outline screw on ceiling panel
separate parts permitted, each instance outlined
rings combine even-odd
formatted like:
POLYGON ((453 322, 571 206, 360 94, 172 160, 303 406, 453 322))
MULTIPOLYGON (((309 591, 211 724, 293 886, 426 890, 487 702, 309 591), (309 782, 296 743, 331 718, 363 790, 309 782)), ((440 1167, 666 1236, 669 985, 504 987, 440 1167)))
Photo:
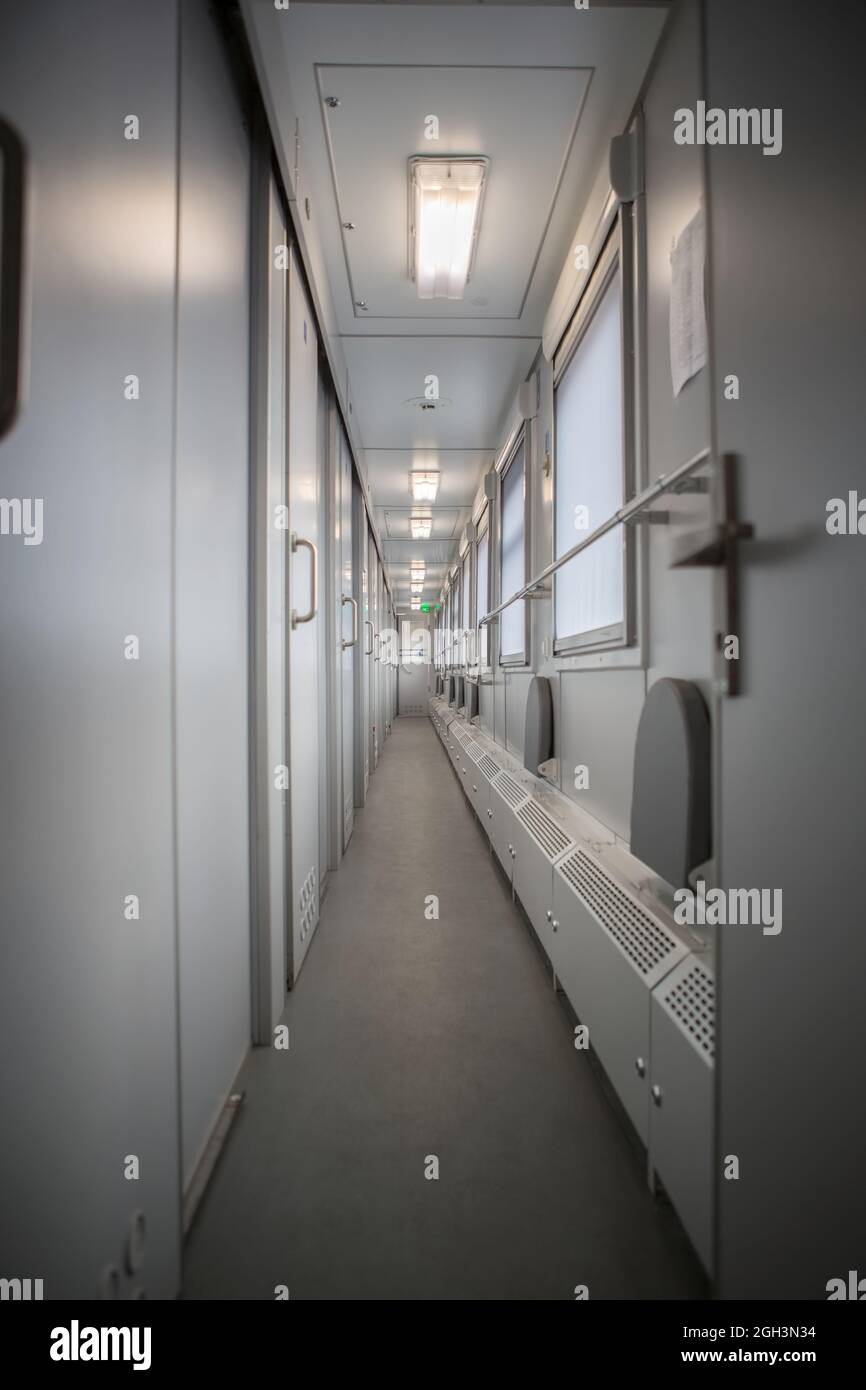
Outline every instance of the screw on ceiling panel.
POLYGON ((341 103, 340 99, 332 96, 325 98, 325 103, 329 108, 334 109, 340 107, 341 103))
POLYGON ((356 224, 351 221, 347 221, 342 223, 343 228, 347 230, 353 230, 356 228, 356 224))

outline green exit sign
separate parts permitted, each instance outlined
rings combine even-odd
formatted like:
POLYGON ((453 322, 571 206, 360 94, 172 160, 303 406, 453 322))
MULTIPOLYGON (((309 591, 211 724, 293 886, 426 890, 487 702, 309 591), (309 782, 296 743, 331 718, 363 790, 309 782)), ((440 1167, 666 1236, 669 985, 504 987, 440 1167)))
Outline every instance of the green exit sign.
POLYGON ((430 603, 421 603, 420 607, 420 611, 425 613, 429 613, 430 609, 430 603))

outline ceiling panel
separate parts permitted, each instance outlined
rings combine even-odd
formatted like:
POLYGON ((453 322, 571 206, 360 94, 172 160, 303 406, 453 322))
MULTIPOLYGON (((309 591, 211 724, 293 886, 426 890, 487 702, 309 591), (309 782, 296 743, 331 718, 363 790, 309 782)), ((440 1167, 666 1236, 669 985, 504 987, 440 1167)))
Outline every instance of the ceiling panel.
POLYGON ((344 252, 357 318, 426 319, 518 319, 521 315, 588 86, 590 71, 574 67, 472 67, 344 65, 318 68, 344 252), (484 155, 490 162, 473 274, 462 301, 420 300, 409 274, 407 247, 408 209, 407 161, 411 155, 434 157, 449 154, 484 155), (425 119, 434 114, 439 122, 439 139, 425 139, 425 119))
POLYGON ((411 499, 409 472, 430 470, 440 472, 439 488, 436 499, 436 505, 468 507, 472 505, 480 483, 481 474, 494 462, 495 455, 492 450, 474 450, 452 449, 441 452, 435 449, 369 449, 365 451, 367 474, 376 503, 382 507, 406 505, 411 499))
POLYGON ((358 426, 366 450, 431 448, 496 451, 503 418, 538 351, 538 340, 502 338, 415 338, 367 337, 343 340, 358 426), (438 376, 440 400, 447 402, 441 410, 426 412, 406 402, 424 395, 425 379, 432 374, 438 376))
POLYGON ((404 508, 382 509, 383 525, 383 536, 387 539, 411 539, 410 519, 414 516, 429 516, 432 522, 431 539, 457 538, 463 513, 460 509, 431 507, 427 504, 422 503, 404 508))

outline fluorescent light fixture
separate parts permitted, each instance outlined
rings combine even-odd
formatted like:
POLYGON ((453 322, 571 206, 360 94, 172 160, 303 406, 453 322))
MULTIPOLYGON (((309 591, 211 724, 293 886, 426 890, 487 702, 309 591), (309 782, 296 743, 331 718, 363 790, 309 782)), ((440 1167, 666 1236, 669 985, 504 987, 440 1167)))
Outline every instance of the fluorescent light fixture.
POLYGON ((413 497, 416 502, 434 502, 438 491, 440 475, 438 471, 411 471, 410 476, 410 484, 413 497))
POLYGON ((423 591, 423 583, 419 582, 418 583, 412 582, 410 585, 410 591, 412 595, 420 595, 423 591))
POLYGON ((477 242, 482 201, 489 161, 482 157, 442 158, 413 157, 409 162, 410 193, 409 208, 410 271, 420 299, 462 299, 472 268, 477 242))
POLYGON ((412 598, 410 604, 411 610, 420 610, 421 604, 420 598, 412 598))
POLYGON ((413 539, 429 539, 432 531, 432 518, 414 517, 410 517, 410 531, 413 539))

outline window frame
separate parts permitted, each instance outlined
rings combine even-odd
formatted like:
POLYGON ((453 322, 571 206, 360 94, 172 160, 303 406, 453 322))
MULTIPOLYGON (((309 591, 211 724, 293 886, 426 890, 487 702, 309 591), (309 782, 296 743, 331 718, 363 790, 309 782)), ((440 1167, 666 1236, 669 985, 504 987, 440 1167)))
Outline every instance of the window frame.
MULTIPOLYGON (((622 404, 620 425, 622 444, 622 505, 635 496, 636 478, 635 442, 634 293, 633 234, 628 209, 620 207, 553 359, 553 413, 552 509, 553 555, 557 559, 557 469, 558 461, 556 393, 571 366, 606 292, 614 278, 619 279, 622 404)), ((554 658, 580 657, 625 651, 636 646, 636 606, 637 562, 635 529, 625 524, 622 551, 623 617, 619 622, 583 632, 561 636, 556 636, 556 610, 558 570, 553 573, 551 626, 554 658)))
MULTIPOLYGON (((522 422, 498 472, 497 505, 497 585, 500 603, 510 595, 502 593, 503 515, 503 492, 505 480, 523 446, 523 474, 524 490, 523 527, 524 585, 531 576, 530 531, 529 502, 530 498, 530 467, 529 450, 531 433, 526 420, 522 422)), ((530 644, 529 617, 529 601, 525 598, 518 601, 523 603, 523 649, 519 653, 502 653, 502 613, 498 620, 497 663, 500 668, 525 668, 529 666, 530 644)))
POLYGON ((469 541, 460 563, 459 582, 461 612, 460 631, 461 635, 459 651, 461 668, 465 671, 468 667, 468 645, 469 619, 474 610, 473 603, 474 584, 473 543, 469 541))
POLYGON ((491 578, 492 568, 490 563, 492 542, 489 503, 485 503, 476 523, 474 571, 474 603, 473 607, 475 639, 475 658, 474 669, 479 672, 489 669, 489 664, 482 660, 482 632, 489 638, 489 625, 481 628, 479 618, 486 615, 491 606, 491 578), (481 542, 486 539, 487 546, 487 561, 483 596, 479 595, 479 553, 481 542), (479 612, 479 598, 483 599, 483 606, 479 612))

